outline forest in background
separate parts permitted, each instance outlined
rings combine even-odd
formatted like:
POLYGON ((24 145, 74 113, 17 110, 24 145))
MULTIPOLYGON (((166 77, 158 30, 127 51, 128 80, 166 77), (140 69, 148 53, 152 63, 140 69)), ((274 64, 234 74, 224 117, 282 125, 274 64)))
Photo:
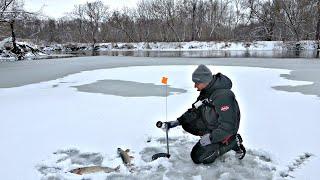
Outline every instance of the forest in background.
POLYGON ((110 42, 175 42, 198 41, 290 41, 311 40, 319 40, 320 22, 320 0, 140 0, 137 4, 137 8, 124 8, 120 10, 112 10, 105 5, 99 0, 83 4, 75 5, 73 11, 58 19, 47 17, 40 12, 31 12, 25 11, 23 0, 0 0, 0 40, 13 35, 17 38, 32 40, 35 44, 70 43, 90 43, 94 46, 97 43, 110 42))

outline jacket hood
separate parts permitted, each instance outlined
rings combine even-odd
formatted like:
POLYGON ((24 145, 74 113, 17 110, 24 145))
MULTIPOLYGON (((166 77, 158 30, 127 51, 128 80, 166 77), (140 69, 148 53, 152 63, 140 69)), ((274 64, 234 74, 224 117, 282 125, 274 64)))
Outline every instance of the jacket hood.
POLYGON ((207 97, 211 95, 213 91, 217 90, 218 89, 231 89, 232 87, 232 81, 226 76, 220 73, 216 73, 218 74, 213 75, 213 80, 209 83, 207 87, 200 92, 200 97, 201 95, 207 97))

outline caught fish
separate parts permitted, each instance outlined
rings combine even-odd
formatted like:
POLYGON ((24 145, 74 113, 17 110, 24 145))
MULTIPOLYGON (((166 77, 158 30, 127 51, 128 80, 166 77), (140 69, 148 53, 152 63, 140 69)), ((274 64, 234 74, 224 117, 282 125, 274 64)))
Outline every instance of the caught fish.
POLYGON ((91 166, 89 167, 83 167, 74 169, 70 171, 69 172, 80 175, 94 173, 100 172, 109 173, 114 172, 118 172, 120 168, 120 166, 115 167, 117 168, 113 168, 98 166, 91 166))
POLYGON ((125 151, 120 148, 117 149, 119 155, 121 158, 123 162, 126 166, 132 166, 131 159, 135 157, 132 156, 129 156, 128 153, 130 151, 129 149, 125 150, 125 151))

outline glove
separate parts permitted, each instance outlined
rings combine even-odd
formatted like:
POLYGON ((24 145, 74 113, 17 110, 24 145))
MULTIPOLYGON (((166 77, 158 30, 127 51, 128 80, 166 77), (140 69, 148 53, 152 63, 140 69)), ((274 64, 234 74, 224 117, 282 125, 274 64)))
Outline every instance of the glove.
POLYGON ((211 142, 210 136, 212 136, 208 133, 209 134, 206 134, 203 136, 201 138, 199 142, 200 142, 201 146, 206 146, 212 143, 211 142))
POLYGON ((164 129, 168 129, 173 128, 181 124, 179 122, 177 119, 176 121, 172 121, 164 122, 164 129))

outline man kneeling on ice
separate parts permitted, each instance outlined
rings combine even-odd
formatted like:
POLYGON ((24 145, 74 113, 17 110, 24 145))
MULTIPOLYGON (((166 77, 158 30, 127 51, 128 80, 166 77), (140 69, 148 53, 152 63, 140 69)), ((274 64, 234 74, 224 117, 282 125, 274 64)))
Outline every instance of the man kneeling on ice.
POLYGON ((231 90, 232 84, 231 80, 226 76, 220 73, 213 75, 211 71, 204 65, 199 65, 192 75, 192 81, 195 83, 194 86, 200 93, 196 102, 192 104, 192 108, 188 109, 184 114, 175 121, 170 121, 165 123, 166 128, 170 129, 179 125, 182 125, 183 129, 188 132, 201 138, 193 148, 191 152, 191 157, 194 163, 198 164, 202 163, 205 164, 214 162, 216 158, 231 150, 236 151, 236 156, 240 159, 244 158, 246 151, 242 143, 242 138, 237 132, 239 128, 240 118, 240 110, 234 94, 231 90))

